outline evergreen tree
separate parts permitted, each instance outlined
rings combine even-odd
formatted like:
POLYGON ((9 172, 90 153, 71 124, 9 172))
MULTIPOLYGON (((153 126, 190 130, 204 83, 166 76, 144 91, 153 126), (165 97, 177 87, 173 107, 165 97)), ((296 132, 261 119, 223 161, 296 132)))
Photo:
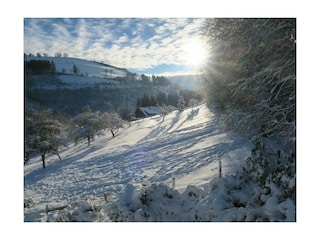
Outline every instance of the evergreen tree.
POLYGON ((169 105, 177 107, 178 99, 179 97, 177 93, 175 92, 170 92, 168 95, 167 105, 169 105))
POLYGON ((78 67, 74 64, 73 66, 73 70, 72 70, 75 75, 78 75, 80 71, 79 71, 78 67))
POLYGON ((143 97, 141 99, 141 107, 144 107, 151 106, 151 103, 150 98, 148 94, 144 93, 143 97))
POLYGON ((158 105, 162 106, 167 104, 167 97, 165 93, 159 91, 157 94, 156 99, 158 105))
POLYGON ((157 105, 157 101, 155 96, 151 95, 150 98, 150 100, 149 105, 152 106, 153 106, 157 105))
POLYGON ((51 73, 55 73, 56 71, 56 67, 54 62, 52 61, 51 60, 50 71, 51 73))
POLYGON ((147 76, 143 74, 141 76, 141 80, 143 84, 150 84, 150 78, 147 76))
POLYGON ((138 96, 137 101, 135 112, 135 116, 136 118, 140 118, 144 116, 143 115, 139 109, 141 106, 141 100, 138 96))

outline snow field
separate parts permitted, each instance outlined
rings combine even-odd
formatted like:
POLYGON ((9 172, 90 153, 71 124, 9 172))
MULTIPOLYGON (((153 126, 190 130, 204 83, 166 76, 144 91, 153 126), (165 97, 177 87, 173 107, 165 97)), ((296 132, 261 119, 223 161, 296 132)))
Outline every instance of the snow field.
MULTIPOLYGON (((213 115, 204 104, 194 109, 188 109, 182 112, 176 111, 166 116, 164 121, 158 116, 133 122, 127 125, 117 133, 116 137, 112 138, 110 133, 106 131, 103 136, 97 136, 89 147, 83 142, 76 146, 72 144, 60 152, 63 161, 59 161, 55 155, 47 155, 47 169, 42 169, 40 156, 30 160, 25 167, 25 179, 24 196, 25 200, 32 199, 32 205, 24 210, 25 221, 199 221, 206 221, 227 220, 219 215, 219 206, 224 209, 229 201, 223 201, 224 197, 223 186, 214 194, 222 198, 211 197, 212 189, 221 185, 217 183, 219 174, 219 159, 222 163, 222 175, 226 176, 234 172, 243 162, 250 152, 251 144, 241 139, 231 140, 220 128, 213 115), (47 208, 53 205, 64 206, 62 210, 45 212, 47 208), (215 215, 209 211, 212 206, 216 206, 215 215), (103 198, 106 193, 108 202, 103 198)), ((240 215, 235 220, 242 219, 240 215)))

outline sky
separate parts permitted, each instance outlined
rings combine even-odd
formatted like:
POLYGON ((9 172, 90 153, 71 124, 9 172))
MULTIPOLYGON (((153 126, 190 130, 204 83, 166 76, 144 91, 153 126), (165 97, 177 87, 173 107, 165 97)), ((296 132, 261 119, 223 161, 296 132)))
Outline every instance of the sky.
POLYGON ((200 29, 205 19, 203 18, 183 18, 178 18, 24 18, 24 52, 27 54, 45 53, 53 57, 57 52, 66 53, 71 57, 93 60, 124 68, 140 74, 171 75, 182 75, 199 73, 198 69, 190 60, 190 46, 193 42, 199 42, 200 36, 200 29))

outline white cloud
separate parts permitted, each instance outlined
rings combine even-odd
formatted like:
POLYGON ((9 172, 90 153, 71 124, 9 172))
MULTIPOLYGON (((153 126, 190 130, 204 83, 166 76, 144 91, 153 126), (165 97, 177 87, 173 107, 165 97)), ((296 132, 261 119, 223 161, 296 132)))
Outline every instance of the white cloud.
POLYGON ((198 30, 202 20, 200 19, 195 19, 191 22, 184 18, 171 18, 167 19, 65 19, 56 23, 53 19, 30 19, 25 26, 25 51, 34 53, 39 52, 43 52, 53 55, 57 52, 68 53, 70 57, 76 57, 96 60, 119 66, 134 69, 146 69, 163 64, 173 64, 177 65, 186 63, 183 47, 195 34, 198 30), (45 24, 52 27, 52 35, 48 34, 48 29, 43 29, 45 24), (73 27, 73 31, 69 30, 73 27))
POLYGON ((69 32, 68 31, 65 27, 66 26, 64 26, 60 24, 55 23, 51 25, 54 27, 53 32, 54 35, 59 38, 61 37, 64 38, 69 38, 70 36, 69 32))

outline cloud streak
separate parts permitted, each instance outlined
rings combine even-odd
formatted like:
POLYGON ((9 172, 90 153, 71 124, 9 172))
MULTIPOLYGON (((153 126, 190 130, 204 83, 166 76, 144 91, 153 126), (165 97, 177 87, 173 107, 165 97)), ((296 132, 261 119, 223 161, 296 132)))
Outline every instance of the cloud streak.
POLYGON ((24 49, 25 53, 45 53, 51 56, 58 52, 63 53, 68 53, 69 57, 74 57, 105 62, 120 67, 125 67, 131 70, 141 73, 145 72, 148 73, 160 74, 163 72, 176 72, 185 71, 186 62, 186 58, 183 47, 190 39, 198 38, 199 30, 204 20, 200 19, 174 18, 126 18, 122 19, 118 18, 96 19, 85 18, 81 19, 50 19, 25 19, 24 24, 24 49), (159 66, 170 66, 165 69, 159 66))

